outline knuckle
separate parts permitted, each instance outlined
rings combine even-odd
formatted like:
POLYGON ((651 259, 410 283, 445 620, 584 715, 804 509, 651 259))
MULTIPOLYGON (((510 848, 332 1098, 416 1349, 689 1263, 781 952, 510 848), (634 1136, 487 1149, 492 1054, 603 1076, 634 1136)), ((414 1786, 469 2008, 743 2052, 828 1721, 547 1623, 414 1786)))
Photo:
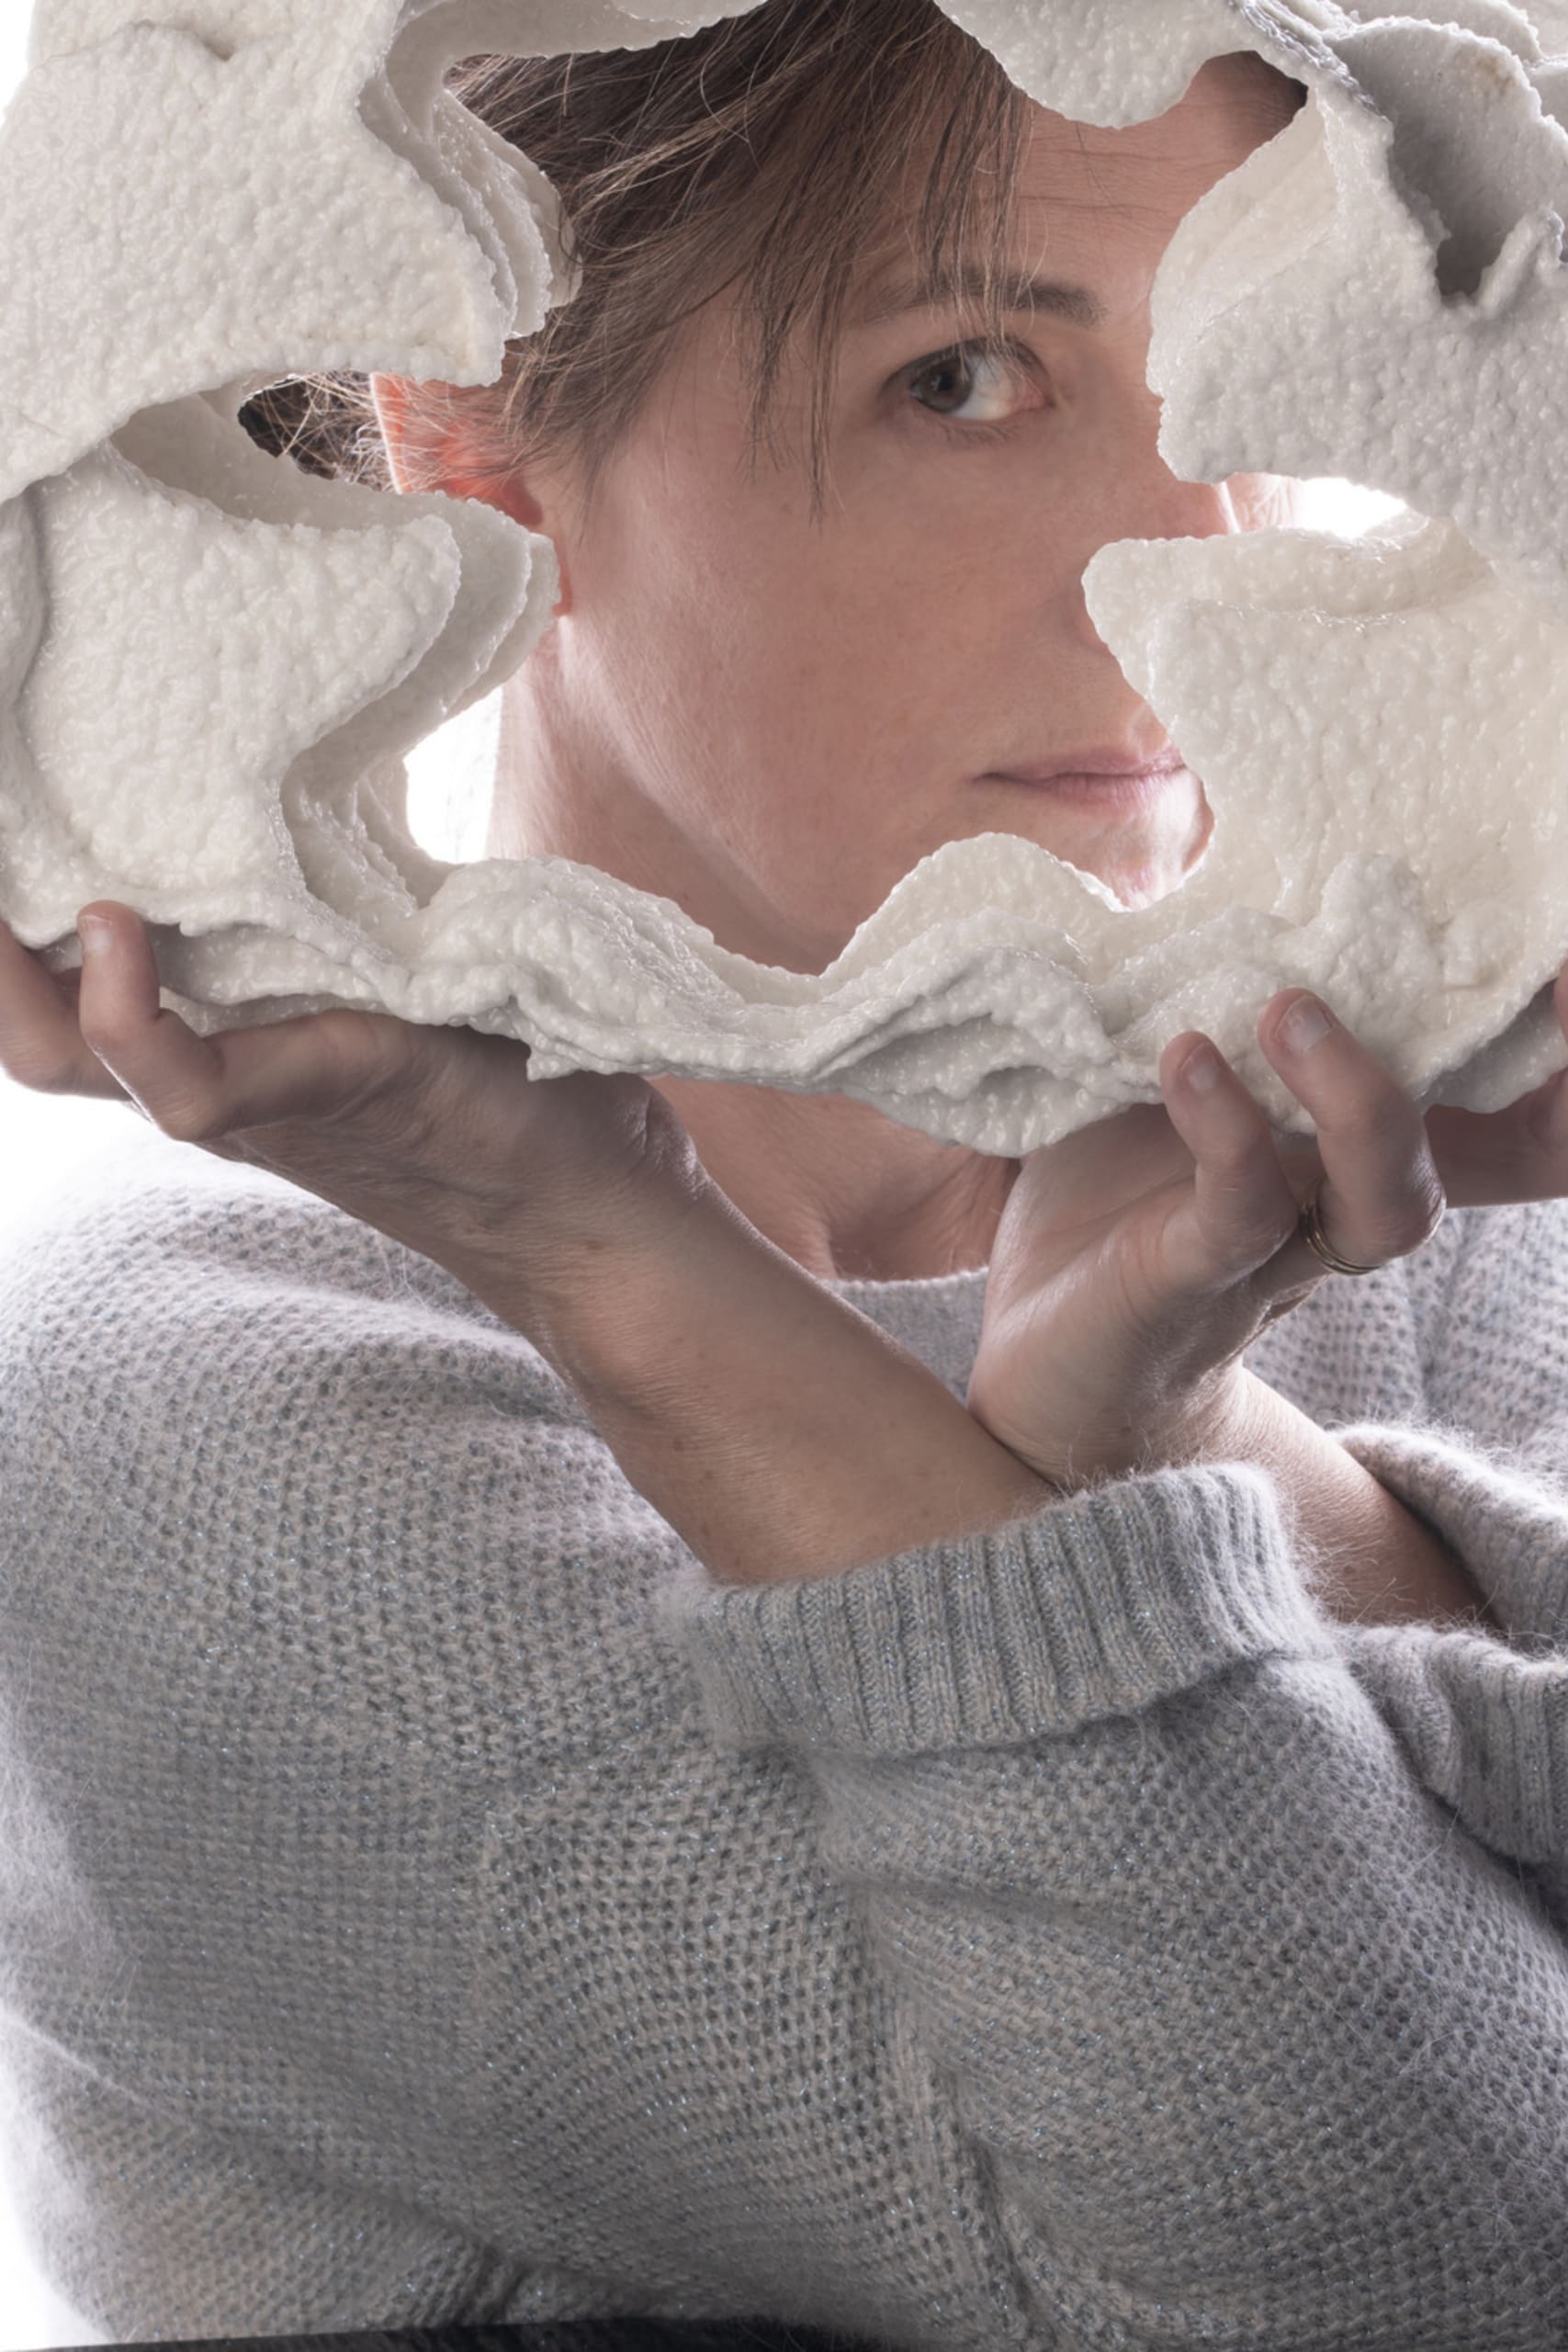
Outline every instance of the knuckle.
POLYGON ((1441 1226, 1447 1212, 1446 1195, 1434 1170, 1428 1179, 1419 1180, 1409 1189, 1398 1212, 1391 1217, 1385 1228, 1380 1254, 1400 1256, 1413 1254, 1425 1247, 1441 1226))
POLYGON ((1445 1220, 1448 1207, 1447 1196, 1440 1181, 1434 1172, 1431 1180, 1423 1189, 1418 1204, 1413 1207, 1411 1222, 1412 1237, 1407 1246, 1412 1250, 1420 1249, 1432 1239, 1445 1220))
POLYGON ((1358 1125, 1377 1143, 1392 1145, 1408 1141, 1425 1141, 1425 1131, 1421 1116, 1408 1094, 1391 1080, 1373 1086, 1359 1106, 1358 1125))
POLYGON ((1248 1280, 1276 1258, 1294 1229, 1292 1221, 1280 1216, 1271 1204, 1258 1206, 1227 1218, 1220 1230, 1210 1233, 1210 1244, 1224 1271, 1215 1276, 1218 1286, 1227 1287, 1248 1280))
POLYGON ((226 1133, 229 1120, 221 1107, 209 1102, 191 1098, 162 1106, 149 1106, 149 1115, 164 1135, 175 1141, 202 1145, 213 1143, 226 1133))
POLYGON ((1230 1239, 1259 1262, 1278 1251, 1293 1229, 1296 1215, 1293 1200, 1284 1183, 1272 1146, 1267 1138, 1252 1138, 1242 1144, 1216 1170, 1221 1206, 1230 1239))
POLYGON ((0 1057, 0 1074, 27 1090, 51 1095, 62 1095, 84 1091, 84 1075, 79 1059, 67 1060, 55 1052, 34 1056, 19 1049, 0 1057))
POLYGON ((95 1054, 107 1058, 122 1049, 124 1041, 118 1034, 114 1023, 89 1007, 78 1010, 78 1027, 83 1040, 95 1054))
POLYGON ((334 1126, 362 1125, 388 1112, 395 1123, 405 1118, 434 1091, 443 1068, 439 1059, 429 1055, 423 1037, 409 1034, 404 1023, 353 1012, 321 1015, 317 1041, 330 1055, 334 1084, 341 1090, 336 1100, 318 1114, 322 1124, 334 1126))

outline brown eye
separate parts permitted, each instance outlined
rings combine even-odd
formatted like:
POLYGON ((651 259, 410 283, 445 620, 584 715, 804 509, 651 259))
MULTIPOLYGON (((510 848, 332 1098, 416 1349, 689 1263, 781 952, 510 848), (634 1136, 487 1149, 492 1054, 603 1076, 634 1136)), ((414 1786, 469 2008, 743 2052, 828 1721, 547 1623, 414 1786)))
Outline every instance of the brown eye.
POLYGON ((948 421, 983 424, 1006 422, 1020 407, 1027 404, 1021 369, 1004 358, 977 346, 959 346, 921 361, 906 380, 919 403, 948 421))

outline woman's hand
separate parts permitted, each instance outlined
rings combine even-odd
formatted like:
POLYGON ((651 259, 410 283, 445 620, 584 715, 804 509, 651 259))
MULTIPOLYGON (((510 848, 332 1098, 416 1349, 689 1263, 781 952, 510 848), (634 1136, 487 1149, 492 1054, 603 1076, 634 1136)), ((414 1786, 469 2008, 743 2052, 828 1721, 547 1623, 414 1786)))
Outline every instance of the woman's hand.
MULTIPOLYGON (((1264 1329, 1331 1278, 1298 1231, 1299 1208, 1322 1175, 1319 1212, 1332 1247, 1356 1264, 1379 1265, 1425 1246, 1449 1206, 1493 1205, 1568 1196, 1568 1067, 1502 1111, 1483 1114, 1440 1105, 1423 1114, 1378 1059, 1338 1023, 1309 1053, 1292 1051, 1281 1026, 1303 990, 1272 998, 1257 1023, 1260 1048, 1314 1120, 1316 1138, 1276 1137, 1260 1107, 1201 1033, 1185 1032, 1168 1044, 1158 1066, 1164 1107, 1141 1104, 1026 1158, 1005 1206, 990 1261, 983 1328, 966 1400, 985 1427, 1040 1474, 1069 1487, 1089 1477, 1197 1458, 1240 1406, 1242 1356, 1264 1329), (1190 1069, 1205 1050, 1218 1064, 1218 1082, 1206 1093, 1191 1086, 1190 1069)), ((1568 965, 1555 981, 1554 1006, 1568 1040, 1568 965)))
POLYGON ((584 1072, 529 1082, 526 1046, 465 1028, 412 1025, 390 1015, 338 1010, 202 1038, 159 1001, 159 975, 146 926, 130 909, 103 901, 81 914, 85 970, 54 977, 0 924, 0 1066, 12 1080, 43 1091, 125 1101, 170 1137, 279 1175, 440 1263, 516 1323, 536 1304, 542 1313, 615 1261, 621 1246, 657 1244, 662 1221, 683 1209, 702 1172, 688 1134, 673 1111, 642 1077, 584 1072), (96 954, 86 947, 95 914, 104 919, 106 944, 96 954))
MULTIPOLYGON (((1420 1112, 1379 1060, 1337 1022, 1305 1052, 1292 1046, 1288 1018, 1307 993, 1293 989, 1269 1001, 1257 1024, 1260 1048, 1315 1122, 1316 1138, 1278 1137, 1256 1101, 1202 1033, 1186 1032, 1168 1044, 1158 1068, 1164 1106, 1139 1104, 1025 1158, 1003 1211, 990 1261, 981 1337, 965 1401, 985 1428, 1039 1474, 1069 1489, 1100 1472, 1114 1476, 1200 1458, 1243 1410, 1242 1356, 1265 1328, 1331 1277, 1297 1229, 1301 1205, 1321 1173, 1320 1216, 1333 1249, 1354 1263, 1377 1266, 1422 1248, 1440 1225, 1447 1204, 1444 1177, 1420 1112), (1192 1083, 1206 1063, 1215 1077, 1207 1091, 1192 1083)), ((1518 1157, 1530 1115, 1523 1103, 1500 1115, 1506 1150, 1518 1157)), ((1559 1189, 1568 1193, 1568 1121, 1558 1157, 1559 1189)), ((1527 1101, 1554 1102, 1555 1080, 1527 1101)), ((1568 991, 1559 980, 1559 1008, 1568 1027, 1568 991)))

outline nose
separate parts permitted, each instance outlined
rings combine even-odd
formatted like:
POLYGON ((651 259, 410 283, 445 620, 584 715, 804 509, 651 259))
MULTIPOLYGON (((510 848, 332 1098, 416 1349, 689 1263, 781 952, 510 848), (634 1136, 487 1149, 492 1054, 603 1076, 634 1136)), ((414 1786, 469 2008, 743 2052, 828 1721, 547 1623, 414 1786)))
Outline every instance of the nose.
POLYGON ((1155 460, 1156 488, 1149 503, 1149 519, 1139 535, 1153 538, 1201 537, 1231 534, 1241 527, 1229 483, 1185 482, 1174 475, 1156 454, 1155 460))
MULTIPOLYGON (((1086 538, 1082 561, 1084 570, 1101 547, 1121 539, 1199 538, 1234 534, 1243 528, 1229 483, 1185 482, 1173 474, 1156 451, 1151 451, 1148 464, 1134 479, 1124 474, 1119 486, 1122 495, 1104 501, 1086 538)), ((1108 651, 1089 614, 1080 569, 1076 590, 1076 628, 1080 637, 1096 650, 1108 651)))

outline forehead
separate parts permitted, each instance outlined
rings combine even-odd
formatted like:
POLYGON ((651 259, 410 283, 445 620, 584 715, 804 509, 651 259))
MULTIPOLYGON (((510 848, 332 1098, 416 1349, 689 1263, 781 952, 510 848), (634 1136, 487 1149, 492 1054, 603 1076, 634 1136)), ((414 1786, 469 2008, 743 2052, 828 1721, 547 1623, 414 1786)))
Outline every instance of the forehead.
POLYGON ((1164 211, 1174 202, 1184 211, 1198 193, 1237 165, 1288 121, 1298 99, 1295 88, 1250 52, 1208 61, 1176 106, 1152 119, 1116 130, 1077 122, 1034 103, 1029 107, 1025 155, 1019 190, 1021 201, 1108 207, 1133 204, 1164 211))
POLYGON ((1158 252, 1203 195, 1286 126, 1300 101, 1299 89, 1252 54, 1211 58, 1169 112, 1118 130, 1072 119, 1031 103, 1010 223, 1021 259, 1037 259, 1047 250, 1089 255, 1158 252))
POLYGON ((1083 277, 1100 290, 1114 313, 1142 302, 1154 270, 1181 220, 1219 182, 1286 126, 1300 93, 1253 53, 1211 60, 1200 70, 1178 104, 1157 118, 1119 129, 1084 124, 1032 103, 1028 109, 1025 141, 1008 226, 1008 242, 1017 261, 1037 274, 1049 257, 1048 277, 1083 277))
MULTIPOLYGON (((1008 257, 1003 282, 1021 291, 1003 307, 1050 311, 1082 324, 1098 324, 1136 300, 1181 218, 1217 183, 1286 126, 1300 101, 1301 90, 1249 52, 1208 61, 1177 105, 1156 119, 1121 129, 1088 125, 1026 101, 1022 151, 1002 236, 1008 257), (1092 281, 1103 297, 1086 296, 1081 319, 1059 282, 1069 276, 1092 281)), ((968 306, 979 303, 984 272, 978 253, 939 276, 923 265, 918 249, 916 194, 926 159, 912 155, 902 204, 888 217, 888 235, 863 257, 860 318, 869 322, 922 304, 956 299, 968 306)))

